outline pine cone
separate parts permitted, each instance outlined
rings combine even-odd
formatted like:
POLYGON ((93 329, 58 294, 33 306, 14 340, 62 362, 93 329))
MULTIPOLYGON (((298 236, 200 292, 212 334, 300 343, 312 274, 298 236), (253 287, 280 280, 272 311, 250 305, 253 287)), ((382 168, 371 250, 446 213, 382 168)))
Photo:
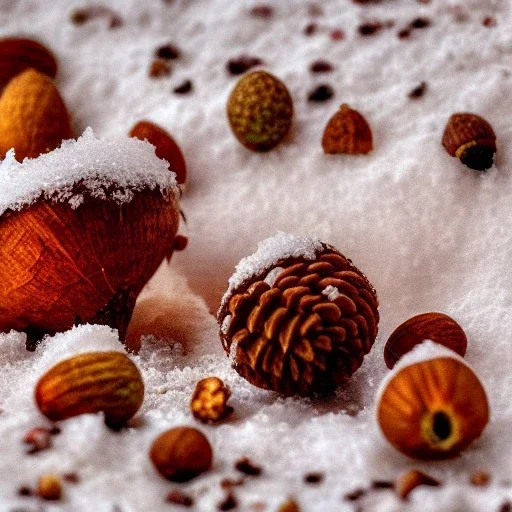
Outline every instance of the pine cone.
POLYGON ((240 375, 256 386, 289 395, 297 394, 305 396, 317 392, 325 394, 344 382, 361 366, 365 354, 369 352, 376 338, 379 318, 376 292, 363 274, 345 257, 332 247, 323 244, 314 261, 299 257, 289 257, 279 261, 272 269, 268 269, 238 286, 225 299, 218 315, 223 345, 228 354, 233 351, 233 366, 240 375), (269 284, 268 272, 279 272, 273 284, 269 284))

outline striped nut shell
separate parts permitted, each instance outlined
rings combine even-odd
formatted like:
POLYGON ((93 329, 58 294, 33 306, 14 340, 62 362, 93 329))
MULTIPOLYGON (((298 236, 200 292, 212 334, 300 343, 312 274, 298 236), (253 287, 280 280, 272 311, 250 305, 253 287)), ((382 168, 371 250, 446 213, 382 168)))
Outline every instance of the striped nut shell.
POLYGON ((265 281, 265 275, 260 275, 243 284, 232 292, 219 311, 218 320, 221 326, 221 337, 225 351, 233 356, 233 366, 237 372, 255 386, 279 392, 285 395, 308 395, 328 392, 346 381, 361 365, 365 354, 369 352, 376 338, 379 318, 376 292, 363 274, 347 259, 335 249, 323 243, 323 249, 314 260, 290 257, 278 262, 270 272, 281 272, 272 285, 265 281))

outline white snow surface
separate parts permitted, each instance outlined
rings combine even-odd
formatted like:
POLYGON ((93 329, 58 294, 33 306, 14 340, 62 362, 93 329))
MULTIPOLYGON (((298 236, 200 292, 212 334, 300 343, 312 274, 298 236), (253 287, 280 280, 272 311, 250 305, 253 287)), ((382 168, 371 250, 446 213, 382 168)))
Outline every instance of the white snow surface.
POLYGON ((19 210, 42 197, 56 201, 68 201, 74 209, 84 201, 83 188, 92 196, 102 198, 110 197, 120 203, 131 201, 135 190, 160 188, 162 192, 170 190, 178 194, 175 173, 170 171, 167 162, 158 158, 153 145, 125 135, 106 140, 99 140, 90 127, 76 140, 65 140, 61 146, 53 151, 33 159, 27 158, 21 163, 16 160, 14 150, 10 150, 0 165, 0 215, 8 209, 19 210), (74 188, 78 183, 82 186, 79 193, 74 188))
POLYGON ((69 109, 76 135, 90 125, 102 139, 125 135, 137 120, 148 119, 167 128, 183 149, 188 165, 188 183, 182 200, 190 244, 154 277, 144 294, 165 293, 177 313, 168 320, 179 327, 180 339, 194 350, 185 351, 170 342, 147 340, 136 361, 147 385, 144 405, 128 430, 115 434, 104 427, 101 416, 85 416, 64 421, 51 449, 29 457, 21 441, 26 431, 47 422, 38 412, 32 397, 34 384, 47 367, 78 351, 120 349, 115 333, 104 327, 82 327, 46 340, 36 353, 25 352, 23 334, 0 335, 0 439, 0 510, 129 512, 183 509, 163 502, 166 494, 177 487, 195 498, 195 510, 213 512, 224 495, 218 482, 234 475, 233 462, 244 454, 264 468, 263 474, 234 489, 241 511, 275 511, 287 497, 294 497, 304 512, 404 511, 499 512, 512 495, 512 348, 512 172, 512 40, 510 3, 505 0, 433 0, 429 3, 395 0, 361 5, 347 0, 322 0, 323 16, 309 16, 309 0, 273 1, 275 15, 268 21, 248 14, 256 0, 112 0, 107 4, 121 14, 125 24, 111 31, 101 17, 77 27, 68 20, 73 9, 89 3, 76 0, 0 0, 0 33, 37 37, 53 49, 60 64, 56 82, 69 109), (237 263, 277 230, 328 241, 352 260, 376 288, 380 303, 379 337, 360 370, 333 398, 289 399, 252 387, 232 370, 221 348, 214 312, 237 263), (465 359, 480 377, 490 397, 491 421, 481 437, 456 459, 434 463, 413 461, 396 452, 382 437, 373 417, 377 388, 387 374, 381 351, 388 336, 403 320, 427 311, 441 311, 453 317, 466 331, 469 345, 465 359), (268 154, 247 152, 232 136, 225 114, 226 101, 237 80, 225 71, 226 60, 244 53, 265 59, 265 68, 283 80, 294 98, 295 122, 287 141, 268 154), (154 471, 147 456, 152 441, 166 428, 185 424, 200 427, 212 442, 215 459, 212 471, 186 484, 169 484, 154 471), (456 111, 476 112, 490 121, 498 137, 495 166, 487 173, 474 173, 446 154, 440 143, 446 120, 456 111), (364 114, 373 129, 374 151, 364 157, 324 156, 320 142, 325 123, 344 101, 364 114), (192 418, 187 405, 197 380, 208 375, 218 375, 231 387, 234 415, 218 426, 202 426, 192 418), (390 491, 370 492, 355 503, 344 500, 343 495, 376 479, 391 479, 410 468, 422 469, 444 483, 440 488, 418 487, 404 503, 390 491), (53 504, 16 496, 19 485, 33 486, 44 471, 60 474, 75 470, 81 478, 79 484, 64 483, 64 500, 53 504), (151 80, 146 73, 156 47, 171 41, 183 50, 169 77, 151 80), (336 90, 333 101, 311 104, 306 98, 313 85, 328 83, 336 90), (427 16, 433 23, 401 41, 396 33, 418 16, 427 16), (366 38, 356 32, 361 21, 394 21, 394 25, 366 38), (335 66, 332 74, 312 75, 308 66, 317 58, 327 59, 335 66), (491 482, 486 488, 469 485, 470 474, 477 469, 490 472, 491 482), (188 77, 195 83, 193 93, 177 96, 170 91, 188 77), (326 479, 316 486, 303 483, 303 475, 311 471, 322 471, 326 479), (424 97, 412 101, 407 94, 423 80, 428 83, 424 97), (339 42, 329 38, 330 29, 342 29, 347 37, 339 42), (318 23, 319 30, 309 38, 302 31, 309 22, 318 23), (497 19, 494 28, 481 25, 487 15, 497 19))

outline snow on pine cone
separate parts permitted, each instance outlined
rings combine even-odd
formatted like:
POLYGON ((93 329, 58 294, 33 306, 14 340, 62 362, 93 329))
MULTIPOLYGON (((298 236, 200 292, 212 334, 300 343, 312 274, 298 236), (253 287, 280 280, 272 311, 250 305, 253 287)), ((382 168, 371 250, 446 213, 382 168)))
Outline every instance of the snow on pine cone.
POLYGON ((286 395, 308 395, 328 392, 347 381, 362 363, 364 355, 369 352, 376 338, 379 318, 376 292, 362 272, 334 248, 322 242, 301 238, 304 250, 290 250, 298 236, 281 234, 282 240, 269 239, 261 244, 258 252, 242 261, 237 268, 238 274, 233 276, 218 314, 218 320, 221 327, 220 335, 226 352, 232 357, 233 365, 237 372, 255 386, 276 391, 286 395), (270 260, 268 243, 274 246, 274 264, 255 270, 251 277, 250 264, 261 264, 261 260, 270 260), (280 245, 282 254, 279 259, 280 245))

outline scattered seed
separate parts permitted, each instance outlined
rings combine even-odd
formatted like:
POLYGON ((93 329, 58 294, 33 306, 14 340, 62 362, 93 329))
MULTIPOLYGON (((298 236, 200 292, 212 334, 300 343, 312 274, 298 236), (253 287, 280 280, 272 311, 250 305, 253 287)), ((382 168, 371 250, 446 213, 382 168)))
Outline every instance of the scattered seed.
POLYGON ((223 501, 219 503, 217 507, 219 511, 226 511, 235 509, 238 505, 237 501, 235 497, 232 493, 229 493, 223 501))
POLYGON ((243 484, 245 479, 241 478, 237 479, 236 480, 228 478, 224 478, 226 479, 221 480, 220 484, 221 488, 225 490, 229 490, 236 486, 244 485, 243 484))
POLYGON ((482 25, 489 28, 494 27, 497 25, 497 19, 491 16, 488 16, 482 19, 482 25))
POLYGON ((60 499, 62 494, 62 487, 60 479, 55 475, 50 474, 46 474, 41 476, 38 482, 38 495, 42 498, 46 500, 53 501, 60 499))
POLYGON ((411 99, 417 99, 423 96, 427 89, 427 83, 425 82, 421 82, 420 84, 409 92, 408 97, 411 99))
POLYGON ((371 488, 375 490, 380 490, 393 489, 394 487, 394 482, 382 480, 373 480, 371 484, 371 488))
POLYGON ((324 474, 319 472, 312 472, 314 473, 309 473, 304 476, 304 482, 311 484, 317 484, 322 482, 324 478, 324 474))
POLYGON ((416 29, 421 29, 426 28, 431 25, 431 20, 425 17, 418 17, 411 22, 410 27, 416 29))
POLYGON ((400 476, 397 480, 395 486, 396 493, 404 500, 406 500, 410 493, 416 488, 421 485, 432 486, 439 486, 442 484, 432 477, 418 470, 410 470, 400 476))
POLYGON ((324 60, 317 60, 310 65, 310 71, 313 73, 322 73, 331 72, 333 69, 333 65, 328 62, 324 60))
POLYGON ((278 512, 300 512, 300 510, 298 504, 293 499, 289 499, 281 505, 278 510, 278 512))
POLYGON ((252 476, 259 476, 262 472, 262 468, 256 465, 248 458, 244 457, 239 460, 235 463, 235 469, 247 475, 252 476))
POLYGON ((499 509, 499 512, 512 512, 512 502, 507 500, 508 501, 503 502, 499 509))
POLYGON ((409 38, 411 33, 410 29, 401 29, 397 34, 399 39, 405 39, 409 38))
POLYGON ((173 92, 177 94, 186 94, 192 91, 193 87, 193 83, 189 80, 185 80, 182 84, 178 86, 173 89, 173 92))
POLYGON ((381 30, 383 28, 381 23, 377 22, 369 22, 361 24, 358 28, 358 31, 361 36, 370 36, 375 34, 381 30))
POLYGON ((156 49, 155 53, 155 57, 166 60, 172 60, 180 58, 180 51, 174 44, 168 43, 156 49))
POLYGON ((250 9, 250 14, 253 16, 258 17, 264 19, 268 19, 272 17, 274 13, 274 11, 272 7, 268 5, 264 4, 260 4, 255 6, 250 9))
POLYGON ((318 86, 309 93, 308 97, 308 101, 313 102, 322 102, 327 101, 334 96, 334 92, 331 86, 326 84, 318 86))
POLYGON ((240 56, 229 60, 226 66, 228 72, 233 75, 239 75, 244 73, 255 66, 264 64, 261 58, 245 55, 240 56))
POLYGON ((24 497, 28 497, 33 496, 34 492, 30 487, 26 486, 21 486, 18 490, 17 492, 18 496, 24 497))
POLYGON ((339 41, 344 39, 345 37, 345 33, 340 29, 335 29, 330 32, 330 36, 331 40, 335 41, 339 41))
POLYGON ((123 23, 121 16, 113 10, 107 7, 100 5, 92 5, 87 7, 74 10, 71 14, 71 21, 76 25, 81 25, 95 18, 104 18, 108 21, 108 25, 111 29, 120 27, 123 23))
POLYGON ((76 484, 80 482, 80 478, 78 474, 74 472, 69 472, 71 473, 66 473, 63 475, 63 479, 67 482, 74 484, 76 484))
POLYGON ((50 429, 40 427, 32 429, 26 433, 23 439, 24 443, 31 446, 26 453, 29 454, 34 454, 47 449, 51 447, 51 438, 50 429))
POLYGON ((192 497, 178 490, 172 490, 166 497, 166 501, 177 505, 181 505, 187 507, 193 506, 194 502, 192 497))
POLYGON ((169 76, 171 73, 171 68, 165 60, 161 59, 155 59, 151 64, 149 71, 149 76, 152 78, 160 78, 165 76, 169 76))
POLYGON ((365 495, 367 491, 363 488, 358 488, 344 495, 344 500, 349 501, 356 501, 363 497, 365 495))
POLYGON ((483 487, 488 485, 490 481, 490 474, 484 471, 477 471, 473 473, 472 473, 470 477, 470 483, 475 486, 478 486, 483 487))
POLYGON ((318 27, 316 23, 308 23, 304 29, 304 34, 308 36, 310 36, 317 32, 318 27))

